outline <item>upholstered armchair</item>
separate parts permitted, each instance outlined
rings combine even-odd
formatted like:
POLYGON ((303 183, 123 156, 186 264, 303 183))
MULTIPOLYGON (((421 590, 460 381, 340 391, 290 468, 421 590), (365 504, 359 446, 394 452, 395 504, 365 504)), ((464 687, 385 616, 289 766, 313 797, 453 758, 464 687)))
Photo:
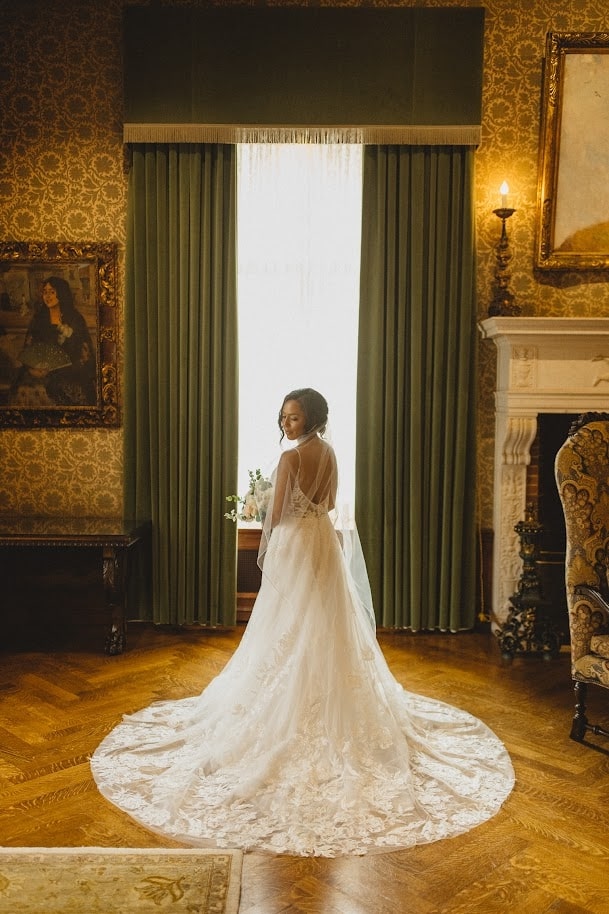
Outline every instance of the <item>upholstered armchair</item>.
MULTIPOLYGON (((582 741, 587 731, 609 737, 609 730, 589 723, 586 714, 587 686, 591 684, 609 689, 609 414, 596 413, 583 416, 573 425, 565 442, 557 453, 555 464, 556 480, 565 518, 566 532, 565 578, 571 645, 571 674, 575 691, 575 712, 570 735, 573 740, 582 741)), ((609 693, 607 707, 609 712, 609 693)))

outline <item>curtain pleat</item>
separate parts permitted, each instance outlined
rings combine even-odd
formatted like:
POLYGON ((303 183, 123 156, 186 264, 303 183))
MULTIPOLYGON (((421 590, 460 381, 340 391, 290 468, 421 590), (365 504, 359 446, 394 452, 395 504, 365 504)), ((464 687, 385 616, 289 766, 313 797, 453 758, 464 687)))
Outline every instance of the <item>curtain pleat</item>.
POLYGON ((474 232, 473 227, 473 149, 462 147, 367 146, 364 153, 364 176, 360 321, 359 334, 356 480, 358 525, 366 557, 378 622, 382 627, 456 631, 473 627, 475 616, 475 318, 474 232))
POLYGON ((226 495, 236 490, 237 469, 238 383, 236 279, 236 154, 233 145, 134 145, 129 183, 125 318, 125 508, 131 515, 153 519, 153 554, 150 599, 140 615, 159 623, 178 624, 233 625, 236 618, 236 530, 224 517, 226 495))

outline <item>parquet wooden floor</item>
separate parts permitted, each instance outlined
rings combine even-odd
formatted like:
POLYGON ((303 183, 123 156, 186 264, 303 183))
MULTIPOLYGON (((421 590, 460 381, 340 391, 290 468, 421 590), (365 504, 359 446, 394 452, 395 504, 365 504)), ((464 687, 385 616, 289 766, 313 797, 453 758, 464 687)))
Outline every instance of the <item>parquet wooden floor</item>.
MULTIPOLYGON (((553 662, 533 656, 503 663, 491 634, 416 635, 380 634, 379 640, 395 676, 408 688, 462 706, 487 722, 506 744, 516 769, 517 785, 497 816, 463 836, 405 851, 362 858, 306 859, 250 854, 245 856, 240 914, 492 914, 509 910, 524 914, 609 914, 609 740, 596 739, 599 749, 576 744, 568 738, 572 709, 568 650, 553 662)), ((100 797, 89 774, 88 755, 122 715, 160 698, 177 698, 197 692, 223 667, 238 642, 242 632, 166 632, 131 623, 129 650, 119 657, 107 657, 99 650, 104 638, 100 628, 75 627, 70 635, 59 634, 53 647, 1 645, 0 652, 0 844, 6 846, 177 846, 142 829, 100 797)), ((609 693, 591 689, 591 719, 609 726, 609 693)))

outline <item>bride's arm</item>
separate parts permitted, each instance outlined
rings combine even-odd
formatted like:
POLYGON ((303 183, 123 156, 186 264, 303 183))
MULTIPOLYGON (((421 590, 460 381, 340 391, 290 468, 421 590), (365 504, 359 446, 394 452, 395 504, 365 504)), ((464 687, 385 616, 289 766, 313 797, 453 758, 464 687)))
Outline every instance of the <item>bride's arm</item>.
POLYGON ((274 528, 279 524, 284 510, 286 498, 288 498, 290 493, 296 467, 294 463, 295 451, 283 452, 277 467, 273 499, 271 521, 271 527, 274 528))
POLYGON ((338 473, 336 459, 333 449, 331 455, 330 472, 331 476, 330 481, 329 510, 333 510, 336 506, 336 501, 338 485, 338 473))

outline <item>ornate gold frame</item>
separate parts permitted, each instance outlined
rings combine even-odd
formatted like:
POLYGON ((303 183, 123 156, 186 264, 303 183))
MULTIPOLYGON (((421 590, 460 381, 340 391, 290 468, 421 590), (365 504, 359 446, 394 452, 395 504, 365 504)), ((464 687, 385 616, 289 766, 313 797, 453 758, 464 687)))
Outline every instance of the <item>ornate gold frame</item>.
MULTIPOLYGON (((609 33, 548 33, 546 44, 538 188, 538 215, 535 251, 535 267, 546 270, 609 270, 609 242, 604 235, 609 229, 596 220, 587 226, 583 223, 585 210, 582 206, 587 188, 591 201, 595 193, 593 183, 586 183, 586 173, 575 167, 570 150, 585 150, 600 161, 606 161, 606 138, 609 134, 609 120, 586 116, 594 111, 595 99, 601 94, 606 109, 609 83, 609 33), (583 130, 568 120, 573 109, 565 110, 565 97, 573 99, 578 69, 592 65, 602 68, 602 86, 590 80, 587 89, 577 95, 576 113, 584 122, 583 130), (573 231, 565 235, 564 227, 571 218, 573 231), (563 220, 560 224, 562 231, 557 233, 557 216, 563 220)), ((609 168, 607 168, 605 183, 609 189, 609 168)))
POLYGON ((0 374, 0 427, 28 428, 117 427, 120 423, 119 392, 117 357, 118 340, 117 293, 117 247, 116 243, 0 242, 0 327, 0 355, 3 359, 0 374), (17 299, 16 289, 27 290, 33 299, 38 299, 42 279, 52 275, 70 279, 71 284, 85 290, 88 302, 85 322, 95 349, 96 365, 96 402, 85 405, 56 405, 16 406, 9 403, 8 384, 15 359, 14 353, 20 345, 37 300, 28 302, 25 291, 21 291, 21 304, 17 299))

